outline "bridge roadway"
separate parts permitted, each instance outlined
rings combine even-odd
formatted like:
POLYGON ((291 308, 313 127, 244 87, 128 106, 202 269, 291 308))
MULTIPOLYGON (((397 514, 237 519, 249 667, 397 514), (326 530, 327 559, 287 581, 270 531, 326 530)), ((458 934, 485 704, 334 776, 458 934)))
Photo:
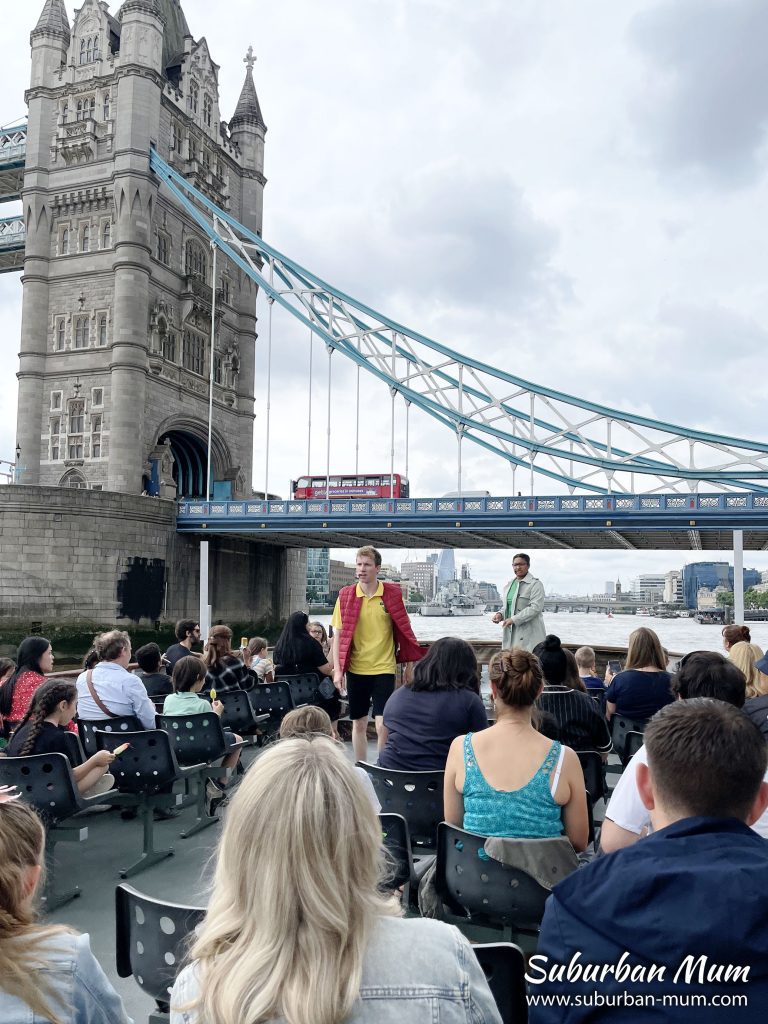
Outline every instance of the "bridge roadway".
POLYGON ((401 499, 370 499, 211 501, 185 499, 178 503, 177 530, 182 533, 238 535, 286 547, 353 547, 368 543, 397 548, 440 548, 635 549, 720 551, 733 551, 733 530, 742 530, 745 550, 768 550, 768 495, 755 493, 687 494, 639 495, 401 499))

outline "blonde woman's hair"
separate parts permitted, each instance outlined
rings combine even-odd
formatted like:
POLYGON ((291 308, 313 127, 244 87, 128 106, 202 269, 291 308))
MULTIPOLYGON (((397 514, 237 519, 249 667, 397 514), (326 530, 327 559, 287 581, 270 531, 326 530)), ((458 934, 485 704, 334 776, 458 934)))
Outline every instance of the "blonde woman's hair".
POLYGON ((743 641, 739 641, 731 646, 728 653, 730 661, 744 673, 746 681, 746 700, 768 692, 768 685, 764 680, 755 663, 763 657, 763 650, 757 645, 743 641))
POLYGON ((333 737, 331 718, 323 708, 311 705, 305 705, 287 712, 281 723, 279 733, 280 739, 286 739, 315 734, 333 737))
POLYGON ((364 956, 378 917, 401 913, 397 901, 378 891, 387 869, 378 819, 353 767, 328 737, 283 740, 263 754, 247 773, 231 801, 219 849, 212 896, 190 956, 197 961, 201 995, 194 1005, 205 1024, 252 1024, 282 1017, 289 1024, 336 1024, 347 1019, 359 994, 364 956))
POLYGON ((55 991, 45 982, 46 974, 40 969, 46 965, 46 942, 52 937, 69 931, 61 926, 42 927, 36 924, 36 917, 26 891, 26 871, 43 863, 44 833, 40 820, 31 808, 19 802, 0 803, 0 975, 3 991, 27 1004, 35 1015, 55 1024, 64 1024, 54 1008, 62 1009, 61 1001, 56 1002, 55 991))
POLYGON ((625 669, 640 669, 652 667, 659 671, 665 671, 668 661, 657 635, 654 631, 646 627, 639 627, 630 634, 625 669))
POLYGON ((203 658, 205 664, 207 668, 214 666, 225 657, 234 655, 231 648, 232 634, 231 629, 225 625, 216 625, 211 628, 207 640, 207 649, 203 658))

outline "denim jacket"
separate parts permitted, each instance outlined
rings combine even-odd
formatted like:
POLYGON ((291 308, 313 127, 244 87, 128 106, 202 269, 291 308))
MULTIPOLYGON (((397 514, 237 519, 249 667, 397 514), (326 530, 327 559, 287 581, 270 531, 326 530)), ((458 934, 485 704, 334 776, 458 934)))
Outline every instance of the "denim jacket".
MULTIPOLYGON (((467 941, 455 927, 426 919, 408 920, 392 917, 384 917, 379 920, 364 961, 359 1001, 354 1006, 346 1024, 501 1024, 501 1019, 483 973, 467 941)), ((191 963, 181 972, 173 988, 171 1000, 171 1024, 204 1024, 193 1011, 175 1009, 193 1001, 199 994, 195 965, 191 963)))
MULTIPOLYGON (((52 1007, 66 1024, 134 1024, 124 1010, 122 1002, 91 951, 88 934, 61 933, 50 938, 41 949, 46 964, 36 972, 42 983, 47 981, 53 1003, 52 1007)), ((3 991, 0 978, 0 1024, 44 1024, 48 1020, 34 1013, 27 1004, 3 991)))

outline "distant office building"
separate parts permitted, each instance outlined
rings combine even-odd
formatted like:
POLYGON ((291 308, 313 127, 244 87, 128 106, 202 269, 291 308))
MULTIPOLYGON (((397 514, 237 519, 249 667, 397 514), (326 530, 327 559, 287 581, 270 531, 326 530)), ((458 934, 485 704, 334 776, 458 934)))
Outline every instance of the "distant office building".
POLYGON ((445 549, 439 554, 437 580, 438 587, 446 583, 456 579, 456 571, 454 553, 453 549, 445 549))
POLYGON ((327 602, 329 590, 329 548, 308 548, 307 553, 307 584, 306 595, 308 603, 313 604, 327 602))
POLYGON ((665 603, 683 603, 683 583, 681 570, 671 570, 666 573, 664 579, 665 579, 663 599, 665 603))
POLYGON ((328 594, 330 604, 336 601, 339 591, 344 587, 356 583, 356 567, 353 565, 347 565, 340 560, 329 559, 328 586, 328 594))
MULTIPOLYGON (((699 607, 698 600, 699 591, 703 589, 714 591, 720 586, 728 591, 733 591, 734 573, 733 567, 728 562, 694 562, 684 566, 682 572, 683 599, 687 608, 692 609, 699 607)), ((745 589, 760 583, 762 578, 760 572, 754 569, 744 569, 743 574, 743 584, 745 589)))
POLYGON ((463 563, 461 567, 461 580, 466 581, 471 579, 471 568, 469 563, 463 563))
POLYGON ((604 585, 604 589, 603 593, 607 596, 615 596, 616 592, 616 586, 615 582, 611 581, 607 581, 604 585))
POLYGON ((477 595, 480 601, 484 601, 488 604, 501 604, 501 600, 499 592, 495 584, 482 581, 477 584, 477 595))
POLYGON ((640 603, 649 605, 657 603, 663 600, 665 585, 665 574, 642 574, 631 582, 631 591, 634 598, 640 603))
POLYGON ((430 557, 424 561, 408 561, 403 563, 401 567, 401 575, 411 581, 415 587, 426 600, 431 600, 435 593, 436 569, 437 557, 430 557))

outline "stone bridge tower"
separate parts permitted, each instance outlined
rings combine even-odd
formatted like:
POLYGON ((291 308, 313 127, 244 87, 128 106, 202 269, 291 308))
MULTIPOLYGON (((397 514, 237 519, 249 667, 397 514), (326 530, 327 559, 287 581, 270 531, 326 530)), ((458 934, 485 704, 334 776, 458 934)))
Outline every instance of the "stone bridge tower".
POLYGON ((114 17, 103 0, 84 0, 70 27, 64 0, 47 0, 31 37, 32 58, 27 159, 22 199, 27 232, 19 380, 19 482, 170 496, 205 494, 206 478, 209 361, 213 289, 217 291, 212 462, 213 490, 218 497, 251 493, 254 399, 255 285, 219 253, 217 279, 212 278, 212 254, 206 239, 148 169, 151 146, 211 199, 253 230, 261 232, 265 127, 253 80, 253 59, 249 50, 244 87, 234 115, 228 125, 219 115, 218 71, 205 40, 192 37, 179 0, 125 0, 114 17))

